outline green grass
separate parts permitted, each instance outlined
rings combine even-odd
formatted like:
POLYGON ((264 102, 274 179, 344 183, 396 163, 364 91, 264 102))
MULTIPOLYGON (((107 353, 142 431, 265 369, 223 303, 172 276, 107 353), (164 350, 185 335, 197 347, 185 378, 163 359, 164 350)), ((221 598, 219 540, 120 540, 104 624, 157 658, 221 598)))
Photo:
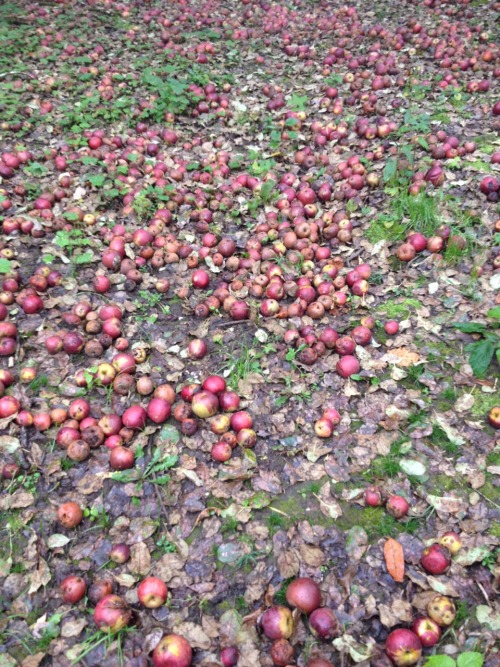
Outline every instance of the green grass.
POLYGON ((429 437, 430 442, 435 446, 443 450, 448 454, 455 454, 460 450, 460 446, 452 442, 448 437, 444 430, 434 423, 432 433, 429 437))

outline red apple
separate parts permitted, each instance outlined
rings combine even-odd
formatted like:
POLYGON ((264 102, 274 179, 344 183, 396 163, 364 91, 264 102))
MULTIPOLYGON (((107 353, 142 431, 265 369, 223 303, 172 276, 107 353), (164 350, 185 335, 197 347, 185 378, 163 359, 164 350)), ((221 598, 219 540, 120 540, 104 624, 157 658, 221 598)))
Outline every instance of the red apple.
POLYGON ((62 504, 58 509, 57 514, 58 521, 66 528, 72 528, 77 526, 83 519, 83 512, 80 507, 76 502, 71 501, 62 504))
POLYGON ((273 662, 276 667, 287 667, 293 659, 294 655, 294 651, 293 647, 287 639, 280 639, 273 642, 270 651, 270 655, 273 662))
POLYGON ((451 563, 451 556, 449 550, 440 544, 436 543, 426 548, 423 553, 420 561, 423 568, 429 573, 433 575, 443 574, 449 567, 451 563))
POLYGON ((192 659, 192 648, 185 638, 176 634, 171 634, 163 637, 153 651, 152 658, 154 667, 190 667, 192 659))
POLYGON ((219 402, 217 396, 213 393, 209 391, 203 390, 193 396, 191 408, 194 414, 200 418, 205 419, 214 416, 217 412, 219 408, 219 402))
POLYGON ((112 546, 109 555, 110 560, 118 564, 123 564, 130 559, 131 552, 130 548, 127 544, 123 543, 119 543, 112 546))
POLYGON ((195 359, 202 359, 206 356, 207 352, 207 346, 205 342, 201 339, 194 339, 189 342, 188 348, 188 353, 190 358, 195 359))
POLYGON ((403 496, 397 495, 390 495, 386 503, 386 508, 389 513, 396 518, 401 518, 407 514, 410 506, 407 500, 403 496))
POLYGON ((137 591, 139 602, 145 607, 153 609, 160 607, 166 602, 168 594, 168 589, 166 584, 160 579, 153 576, 148 576, 139 585, 137 591))
POLYGON ((67 576, 62 582, 59 589, 64 602, 73 604, 79 602, 85 595, 87 587, 84 578, 77 576, 67 576))
POLYGON ((321 602, 321 592, 317 583, 308 577, 302 577, 296 579, 289 584, 286 591, 286 601, 292 606, 297 608, 304 613, 309 614, 320 606, 321 602))
POLYGON ((231 647, 226 647, 221 650, 220 656, 223 667, 236 667, 239 657, 239 652, 238 648, 234 646, 229 646, 231 647))
POLYGON ((439 642, 441 635, 441 630, 438 624, 430 618, 423 616, 415 618, 410 629, 419 637, 423 647, 428 648, 433 646, 439 642))
POLYGON ((420 640, 416 634, 410 630, 402 628, 392 631, 387 638, 385 650, 388 656, 397 667, 408 667, 417 663, 422 653, 422 645, 420 640))
POLYGON ((292 614, 289 608, 280 605, 276 605, 271 607, 263 613, 260 619, 260 625, 264 634, 267 638, 272 640, 283 639, 287 639, 292 635, 294 626, 292 614))
POLYGON ((119 596, 111 594, 106 596, 99 601, 96 606, 94 612, 94 621, 100 630, 111 633, 117 632, 129 624, 132 617, 132 612, 125 600, 119 596))
POLYGON ((330 641, 338 635, 340 631, 338 620, 333 611, 327 607, 321 607, 314 610, 309 617, 309 626, 313 635, 323 641, 330 641))
POLYGON ((382 491, 379 487, 373 486, 369 486, 371 487, 366 488, 364 493, 364 497, 366 505, 373 507, 380 507, 383 503, 383 495, 382 491))

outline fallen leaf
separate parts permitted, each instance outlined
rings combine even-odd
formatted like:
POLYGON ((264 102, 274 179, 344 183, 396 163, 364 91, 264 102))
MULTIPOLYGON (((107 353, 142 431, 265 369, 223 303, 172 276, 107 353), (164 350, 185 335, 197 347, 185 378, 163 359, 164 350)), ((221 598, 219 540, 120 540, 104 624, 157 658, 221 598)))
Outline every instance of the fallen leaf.
POLYGON ((149 573, 151 566, 151 557, 150 552, 147 546, 144 542, 140 542, 131 546, 131 558, 127 568, 131 571, 130 572, 142 575, 145 575, 149 573))
POLYGON ((208 650, 211 644, 211 640, 203 629, 201 625, 198 625, 192 622, 186 622, 176 625, 176 632, 185 638, 193 648, 208 650))
POLYGON ((69 543, 70 539, 66 536, 62 534, 57 534, 57 533, 50 536, 47 541, 47 545, 49 549, 53 549, 63 547, 69 543))
POLYGON ((85 618, 75 618, 77 619, 72 619, 63 623, 61 627, 61 636, 66 638, 78 636, 88 624, 85 618))
POLYGON ((384 544, 384 555, 388 572, 396 582, 401 583, 404 579, 405 566, 404 559, 404 553, 402 545, 397 541, 390 537, 384 544))
POLYGON ((46 562, 42 557, 39 561, 38 567, 31 575, 31 584, 28 593, 30 595, 36 592, 39 588, 48 584, 51 579, 51 574, 48 566, 46 562))
POLYGON ((46 654, 41 652, 35 653, 37 654, 30 655, 23 659, 21 663, 21 667, 38 667, 44 658, 46 654))

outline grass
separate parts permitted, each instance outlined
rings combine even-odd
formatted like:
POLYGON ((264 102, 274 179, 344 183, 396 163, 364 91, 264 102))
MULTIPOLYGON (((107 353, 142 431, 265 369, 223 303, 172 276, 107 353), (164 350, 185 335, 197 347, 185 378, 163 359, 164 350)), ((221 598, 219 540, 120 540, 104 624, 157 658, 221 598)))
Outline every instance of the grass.
POLYGON ((432 433, 429 437, 430 442, 435 446, 443 450, 448 454, 455 454, 460 450, 460 446, 452 442, 448 437, 444 430, 434 423, 432 433))

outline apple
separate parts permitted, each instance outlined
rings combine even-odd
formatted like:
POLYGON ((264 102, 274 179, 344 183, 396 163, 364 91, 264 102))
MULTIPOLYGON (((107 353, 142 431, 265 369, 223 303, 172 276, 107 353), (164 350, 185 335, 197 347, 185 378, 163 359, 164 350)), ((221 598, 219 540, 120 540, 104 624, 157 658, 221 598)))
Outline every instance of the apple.
POLYGON ((274 605, 264 612, 260 618, 260 625, 265 636, 270 640, 287 639, 292 635, 294 627, 292 614, 289 608, 279 605, 274 605))
POLYGON ((139 585, 137 591, 139 601, 144 607, 154 609, 159 607, 166 603, 168 592, 167 585, 160 579, 153 576, 148 576, 139 585))
POLYGON ((333 433, 334 427, 332 423, 328 418, 322 417, 314 423, 314 430, 316 435, 321 438, 327 438, 331 437, 333 433))
POLYGON ((337 618, 332 610, 327 607, 319 607, 312 612, 309 617, 309 626, 313 635, 323 641, 330 641, 334 638, 339 635, 339 624, 337 618))
POLYGON ((62 504, 58 509, 57 514, 58 521, 66 528, 72 528, 77 526, 83 519, 83 512, 80 507, 76 502, 71 501, 62 504))
POLYGON ((296 579, 289 584, 286 591, 286 599, 290 606, 295 607, 304 613, 309 614, 320 606, 321 602, 321 592, 317 583, 308 577, 302 577, 296 579))
POLYGON ((399 329, 399 324, 398 322, 394 320, 389 320, 391 321, 387 321, 384 325, 384 328, 385 332, 389 335, 395 335, 398 333, 399 329))
POLYGON ((104 578, 102 579, 97 579, 89 586, 87 594, 88 598, 91 603, 96 604, 102 599, 106 596, 112 594, 114 586, 113 579, 109 578, 104 578))
POLYGON ((223 667, 236 667, 239 657, 239 651, 237 647, 233 646, 225 647, 221 650, 220 656, 223 667))
POLYGON ((449 550, 440 544, 436 543, 426 548, 423 553, 420 560, 422 567, 429 573, 433 575, 443 574, 449 567, 451 563, 451 556, 449 550))
POLYGON ((423 647, 427 648, 433 646, 439 642, 441 635, 441 630, 438 624, 429 617, 421 616, 415 618, 410 629, 419 637, 423 647))
POLYGON ((115 633, 125 627, 130 623, 132 616, 132 612, 125 600, 117 595, 111 594, 101 599, 97 604, 94 611, 94 621, 100 630, 110 633, 115 633))
POLYGON ((455 531, 449 531, 444 533, 439 540, 439 544, 447 548, 452 555, 456 555, 460 551, 462 547, 462 541, 460 537, 455 531))
POLYGON ((191 408, 194 414, 198 417, 204 419, 215 416, 219 408, 219 401, 216 395, 210 391, 202 390, 193 396, 191 408))
POLYGON ((310 658, 306 664, 306 667, 334 667, 333 663, 331 661, 321 658, 310 658))
POLYGON ((488 414, 488 423, 496 429, 500 428, 500 406, 496 406, 491 408, 488 414))
POLYGON ((153 651, 152 658, 154 667, 190 667, 192 659, 192 648, 185 638, 176 634, 171 634, 163 637, 153 651))
POLYGON ((396 518, 401 518, 407 514, 410 506, 407 500, 403 496, 397 495, 390 495, 386 503, 386 508, 389 513, 396 518))
POLYGON ((130 548, 127 544, 123 543, 118 543, 113 545, 110 551, 109 556, 110 560, 118 564, 123 564, 130 559, 131 552, 130 548))
POLYGON ((373 507, 380 507, 383 503, 383 494, 382 490, 378 487, 374 486, 370 486, 365 489, 364 493, 364 497, 366 505, 373 507))
POLYGON ((418 636, 410 630, 402 628, 391 632, 387 638, 385 649, 388 656, 397 667, 408 667, 417 663, 421 656, 422 652, 422 645, 418 636))
POLYGON ((270 650, 270 655, 273 662, 276 667, 286 667, 293 660, 294 654, 294 649, 288 640, 284 639, 279 639, 274 641, 270 650))
POLYGON ((79 602, 85 595, 87 588, 85 581, 82 577, 72 575, 65 578, 62 582, 59 589, 64 602, 73 604, 79 602))
POLYGON ((455 605, 451 599, 443 595, 435 595, 428 604, 427 608, 427 612, 430 618, 438 624, 439 626, 444 627, 451 625, 455 619, 456 613, 455 605))

